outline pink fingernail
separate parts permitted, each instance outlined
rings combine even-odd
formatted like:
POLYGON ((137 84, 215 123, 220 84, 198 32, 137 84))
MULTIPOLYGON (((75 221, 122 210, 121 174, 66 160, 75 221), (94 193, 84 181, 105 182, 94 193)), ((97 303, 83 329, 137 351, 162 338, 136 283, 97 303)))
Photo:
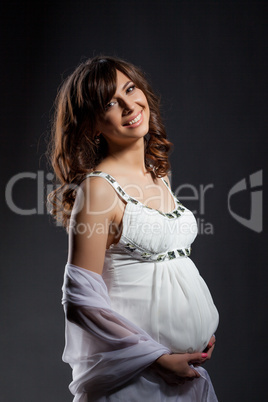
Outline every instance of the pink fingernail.
POLYGON ((205 358, 209 355, 207 353, 202 353, 202 358, 205 358))

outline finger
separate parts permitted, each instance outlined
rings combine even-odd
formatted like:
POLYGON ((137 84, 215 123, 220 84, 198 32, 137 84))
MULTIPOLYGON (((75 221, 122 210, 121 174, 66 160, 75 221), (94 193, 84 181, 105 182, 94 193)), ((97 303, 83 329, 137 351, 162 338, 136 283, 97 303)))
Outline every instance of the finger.
POLYGON ((208 350, 207 355, 208 355, 206 359, 207 360, 209 360, 211 358, 213 351, 215 347, 215 344, 213 344, 213 346, 208 350))
POLYGON ((194 376, 190 377, 191 378, 195 379, 193 378, 199 378, 200 376, 199 372, 193 368, 190 369, 194 372, 194 376))
POLYGON ((196 370, 195 369, 193 365, 189 365, 188 368, 188 369, 183 376, 183 378, 199 378, 200 376, 199 372, 196 370))
POLYGON ((207 356, 202 363, 203 364, 208 360, 210 360, 212 356, 213 351, 215 347, 215 343, 209 350, 208 348, 207 354, 206 352, 207 356))
POLYGON ((207 357, 208 355, 208 353, 201 352, 203 353, 198 352, 198 353, 189 354, 188 363, 194 364, 203 363, 207 357))
POLYGON ((188 378, 199 378, 200 376, 199 372, 197 370, 196 371, 192 365, 187 365, 186 363, 186 366, 183 371, 182 371, 179 373, 177 373, 177 377, 184 379, 184 380, 188 378))
POLYGON ((187 381, 192 381, 196 378, 198 377, 190 377, 192 378, 187 378, 187 381))
POLYGON ((210 339, 209 343, 208 343, 207 347, 210 348, 215 344, 216 340, 215 335, 213 335, 210 339))

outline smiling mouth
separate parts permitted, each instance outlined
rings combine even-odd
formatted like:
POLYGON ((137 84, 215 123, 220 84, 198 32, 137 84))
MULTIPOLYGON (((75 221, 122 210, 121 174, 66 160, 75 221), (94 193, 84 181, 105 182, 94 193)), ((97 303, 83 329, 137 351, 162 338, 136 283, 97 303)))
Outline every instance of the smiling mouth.
POLYGON ((140 112, 134 119, 123 125, 126 126, 132 125, 140 121, 142 117, 142 112, 140 112))

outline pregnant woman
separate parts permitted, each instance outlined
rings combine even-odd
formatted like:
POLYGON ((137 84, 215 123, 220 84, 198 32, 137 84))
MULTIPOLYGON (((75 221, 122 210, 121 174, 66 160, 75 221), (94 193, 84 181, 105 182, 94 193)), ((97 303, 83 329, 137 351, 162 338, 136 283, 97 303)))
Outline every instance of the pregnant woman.
POLYGON ((69 253, 64 275, 63 302, 66 319, 66 342, 63 358, 73 368, 73 380, 69 386, 75 401, 122 402, 191 402, 218 401, 208 374, 202 366, 211 357, 215 344, 215 334, 218 324, 218 314, 207 286, 190 258, 191 246, 197 234, 197 224, 194 216, 176 197, 171 190, 168 175, 169 171, 168 152, 172 144, 167 139, 159 110, 159 101, 140 70, 131 64, 118 58, 97 56, 78 66, 62 85, 58 93, 50 152, 53 167, 61 185, 50 194, 51 212, 66 228, 69 238, 69 253))

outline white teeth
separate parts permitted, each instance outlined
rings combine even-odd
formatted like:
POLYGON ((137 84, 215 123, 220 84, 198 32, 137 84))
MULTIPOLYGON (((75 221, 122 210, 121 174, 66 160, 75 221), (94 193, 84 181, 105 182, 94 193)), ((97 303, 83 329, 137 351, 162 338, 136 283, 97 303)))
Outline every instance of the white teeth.
POLYGON ((137 117, 128 123, 130 125, 134 124, 135 123, 141 119, 141 112, 137 117))

